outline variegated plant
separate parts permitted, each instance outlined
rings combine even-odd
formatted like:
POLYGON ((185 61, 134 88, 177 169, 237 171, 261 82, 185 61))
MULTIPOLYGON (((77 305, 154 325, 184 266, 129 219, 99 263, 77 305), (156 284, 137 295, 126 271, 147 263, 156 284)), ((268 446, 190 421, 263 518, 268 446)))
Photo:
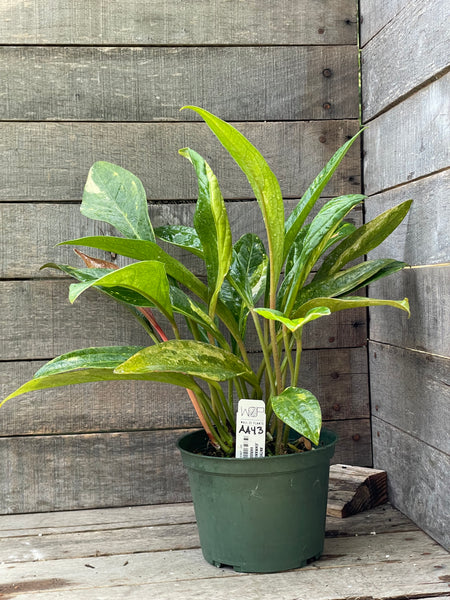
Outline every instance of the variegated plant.
POLYGON ((126 170, 106 162, 96 162, 89 172, 81 207, 82 215, 111 224, 123 237, 99 236, 62 242, 115 253, 135 260, 122 268, 77 251, 86 264, 86 269, 48 263, 79 281, 69 287, 71 303, 86 289, 93 287, 127 306, 149 334, 149 347, 100 347, 70 352, 49 362, 6 400, 29 391, 84 382, 131 379, 166 382, 186 388, 198 416, 213 445, 225 455, 233 455, 235 435, 235 403, 237 398, 265 398, 269 438, 274 441, 275 454, 285 453, 290 427, 317 445, 322 423, 320 405, 312 393, 298 386, 303 327, 309 322, 347 308, 390 305, 409 312, 408 300, 394 301, 357 296, 353 293, 378 279, 404 268, 404 263, 390 259, 370 260, 347 266, 380 244, 398 226, 409 210, 410 201, 404 202, 359 228, 343 221, 350 210, 363 201, 364 195, 346 195, 328 201, 308 225, 304 222, 357 135, 340 148, 314 180, 286 221, 279 182, 258 150, 236 129, 200 107, 186 107, 198 112, 248 178, 261 210, 267 234, 267 248, 255 233, 247 233, 233 244, 227 212, 217 179, 206 161, 190 147, 178 151, 192 163, 198 178, 198 198, 192 227, 169 225, 153 229, 149 217, 145 191, 139 179, 126 170), (157 238, 181 247, 205 261, 207 285, 157 244, 157 238), (256 371, 252 368, 246 348, 247 317, 251 316, 259 341, 263 359, 256 371), (186 320, 190 339, 180 339, 179 318, 186 320), (163 330, 170 325, 170 340, 163 330))

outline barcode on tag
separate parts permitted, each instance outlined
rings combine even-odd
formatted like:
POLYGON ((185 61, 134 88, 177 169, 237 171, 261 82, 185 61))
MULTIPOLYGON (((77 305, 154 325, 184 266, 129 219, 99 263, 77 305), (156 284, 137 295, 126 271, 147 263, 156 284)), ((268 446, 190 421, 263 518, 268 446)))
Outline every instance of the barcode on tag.
POLYGON ((235 454, 236 458, 253 458, 264 457, 265 453, 266 426, 265 407, 265 403, 261 400, 241 399, 238 404, 236 432, 236 450, 235 454))

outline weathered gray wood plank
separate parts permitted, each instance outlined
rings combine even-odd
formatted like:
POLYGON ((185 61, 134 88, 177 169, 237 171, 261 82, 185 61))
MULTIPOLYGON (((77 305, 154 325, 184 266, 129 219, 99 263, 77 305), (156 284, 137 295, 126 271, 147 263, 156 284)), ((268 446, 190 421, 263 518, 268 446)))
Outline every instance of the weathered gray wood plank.
POLYGON ((439 0, 413 0, 373 38, 362 51, 362 90, 363 118, 366 123, 381 111, 430 79, 436 77, 448 67, 448 51, 450 40, 448 24, 450 17, 450 4, 439 0))
MULTIPOLYGON (((182 502, 190 499, 186 477, 174 442, 187 430, 164 430, 158 431, 123 432, 96 434, 0 437, 0 450, 2 457, 0 464, 0 480, 4 482, 0 491, 0 513, 17 513, 159 503, 182 502)), ((351 420, 327 422, 327 426, 338 434, 339 441, 333 461, 365 466, 371 463, 370 419, 355 419, 351 420)))
POLYGON ((327 0, 312 4, 306 0, 285 0, 281 3, 276 0, 257 0, 214 2, 207 0, 197 0, 194 11, 189 3, 179 0, 131 0, 126 3, 122 2, 106 3, 96 0, 81 4, 75 0, 53 0, 51 4, 41 1, 29 4, 26 0, 16 0, 3 6, 0 24, 0 43, 5 44, 114 44, 133 45, 138 44, 153 45, 211 45, 236 44, 240 45, 269 44, 356 44, 356 3, 352 0, 327 0))
MULTIPOLYGON (((121 431, 191 427, 200 426, 185 390, 163 383, 137 382, 107 382, 57 388, 28 394, 18 399, 11 400, 1 408, 0 436, 57 433, 121 431)), ((304 350, 300 375, 302 386, 312 391, 320 400, 325 420, 344 420, 350 418, 368 418, 370 414, 368 393, 366 349, 362 347, 353 349, 304 350)), ((21 384, 29 380, 42 363, 35 361, 11 362, 1 364, 0 398, 4 398, 21 384)), ((256 365, 260 363, 256 357, 252 357, 256 365)))
MULTIPOLYGON (((197 195, 197 185, 194 171, 187 161, 177 154, 178 149, 189 146, 202 153, 210 163, 218 178, 225 198, 230 199, 254 198, 251 189, 242 173, 203 123, 20 123, 2 122, 0 126, 0 196, 3 201, 63 201, 80 200, 89 169, 95 160, 106 160, 129 169, 142 179, 149 200, 194 199, 197 195)), ((261 151, 279 178, 284 197, 299 198, 334 151, 346 141, 358 128, 357 121, 333 121, 239 123, 235 124, 261 151)), ((323 193, 329 197, 360 190, 359 146, 355 143, 338 171, 323 193)))
POLYGON ((365 158, 364 162, 365 184, 365 193, 371 195, 386 189, 433 173, 448 167, 450 156, 448 141, 450 130, 448 111, 444 109, 449 92, 450 73, 419 91, 374 120, 364 133, 365 158))
POLYGON ((449 284, 448 286, 450 268, 448 265, 436 266, 406 269, 387 278, 378 281, 370 286, 370 296, 384 298, 409 298, 411 309, 411 318, 401 315, 394 308, 382 307, 377 307, 370 309, 371 339, 403 347, 445 356, 450 356, 450 335, 448 329, 449 284))
POLYGON ((183 48, 139 47, 4 47, 0 49, 0 79, 8 82, 5 93, 0 96, 0 111, 3 120, 108 121, 176 121, 199 120, 193 111, 179 111, 186 104, 211 108, 224 119, 245 121, 358 118, 358 70, 356 46, 208 47, 183 48))
MULTIPOLYGON (((6 564, 31 563, 40 571, 52 561, 85 558, 122 556, 132 554, 147 554, 171 551, 176 552, 200 547, 196 522, 188 524, 149 526, 82 532, 68 535, 55 532, 48 535, 1 538, 2 551, 6 564)), ((386 555, 393 561, 402 561, 406 554, 411 561, 416 560, 426 552, 433 555, 436 559, 447 556, 447 552, 421 531, 412 531, 402 535, 397 532, 376 534, 383 538, 384 545, 374 536, 367 535, 330 537, 326 539, 323 556, 315 566, 322 568, 353 565, 358 558, 365 563, 387 563, 386 555)), ((145 576, 148 582, 153 581, 157 573, 152 573, 152 579, 147 571, 145 576)), ((104 575, 103 584, 107 584, 110 573, 103 571, 104 575)), ((175 578, 181 578, 183 572, 177 572, 175 578)), ((13 582, 13 571, 7 579, 13 582)))
MULTIPOLYGON (((60 577, 48 578, 48 574, 43 574, 39 579, 27 577, 27 581, 9 584, 1 591, 14 593, 14 600, 28 600, 31 592, 36 600, 74 600, 80 598, 80 592, 88 600, 103 600, 155 598, 163 600, 175 600, 181 598, 206 598, 212 595, 219 600, 238 598, 245 600, 268 600, 275 597, 279 600, 291 600, 298 597, 299 589, 308 590, 309 600, 330 600, 353 597, 358 598, 370 597, 382 599, 397 598, 418 598, 417 593, 427 599, 432 593, 442 598, 448 594, 447 572, 450 562, 447 556, 423 557, 416 561, 386 561, 366 564, 356 563, 349 566, 340 566, 331 561, 329 566, 321 566, 320 561, 302 569, 273 574, 240 574, 216 568, 204 562, 199 549, 184 552, 125 555, 115 558, 89 558, 88 569, 78 558, 67 563, 61 560, 52 562, 55 574, 60 573, 60 577), (113 575, 114 581, 100 574, 103 570, 113 575), (435 569, 438 560, 440 570, 435 569)), ((25 564, 24 572, 28 574, 32 570, 25 564)))
MULTIPOLYGON (((78 204, 26 203, 0 203, 0 223, 8 224, 3 229, 0 238, 0 278, 44 278, 57 277, 60 272, 48 269, 39 270, 44 263, 53 262, 82 266, 81 259, 75 257, 72 246, 55 246, 62 241, 92 235, 117 234, 111 225, 88 219, 81 215, 78 204)), ((233 235, 234 243, 245 233, 252 232, 256 234, 266 243, 266 236, 260 208, 257 201, 227 202, 227 210, 233 235)), ((153 226, 176 224, 192 226, 195 203, 153 203, 148 207, 153 226)), ((198 275, 205 275, 203 262, 187 251, 160 242, 160 245, 198 275)), ((362 224, 362 209, 358 207, 345 218, 357 227, 362 224)), ((84 248, 87 254, 98 256, 109 261, 113 260, 111 254, 84 248)), ((286 219, 297 203, 298 199, 286 199, 285 204, 286 219)), ((326 200, 320 199, 311 215, 315 216, 326 200)), ((127 263, 119 257, 116 262, 122 267, 127 263)))
POLYGON ((407 216, 399 227, 379 246, 369 253, 369 259, 389 257, 406 262, 411 265, 426 265, 450 262, 450 237, 448 224, 450 215, 450 170, 442 172, 376 195, 365 201, 366 220, 370 220, 380 213, 408 199, 413 199, 414 201, 407 216))
MULTIPOLYGON (((178 503, 99 509, 6 515, 0 515, 0 539, 15 537, 61 534, 142 527, 195 523, 195 515, 192 503, 178 503)), ((334 538, 341 536, 351 537, 362 535, 370 535, 374 530, 376 534, 417 531, 419 527, 388 503, 365 512, 353 515, 351 519, 344 521, 339 518, 326 516, 326 536, 334 538)))
POLYGON ((374 416, 373 419, 374 443, 374 463, 376 467, 386 470, 388 474, 389 492, 390 499, 393 504, 422 527, 428 533, 446 548, 450 548, 450 531, 448 527, 450 520, 450 513, 448 499, 450 495, 450 480, 448 476, 450 469, 450 459, 449 455, 439 451, 414 437, 374 416))
MULTIPOLYGON (((73 305, 67 300, 69 281, 55 279, 28 281, 0 281, 0 311, 3 335, 0 341, 0 360, 48 359, 63 353, 89 346, 124 345, 148 345, 149 339, 146 332, 125 308, 103 294, 88 289, 73 305), (32 315, 32 324, 25 324, 19 316, 32 315)), ((351 309, 338 312, 324 319, 318 319, 305 330, 304 348, 333 348, 362 346, 366 340, 366 314, 364 309, 351 309)), ((248 346, 250 352, 259 348, 249 327, 248 346)), ((161 316, 160 321, 168 336, 173 338, 170 327, 161 316)))
POLYGON ((430 444, 442 452, 450 454, 450 438, 448 427, 450 420, 450 359, 381 344, 371 343, 369 352, 371 377, 370 381, 372 409, 373 415, 397 427, 417 439, 419 444, 430 444))
POLYGON ((369 40, 390 23, 403 8, 407 5, 410 0, 375 0, 360 0, 360 41, 361 47, 365 46, 369 40))

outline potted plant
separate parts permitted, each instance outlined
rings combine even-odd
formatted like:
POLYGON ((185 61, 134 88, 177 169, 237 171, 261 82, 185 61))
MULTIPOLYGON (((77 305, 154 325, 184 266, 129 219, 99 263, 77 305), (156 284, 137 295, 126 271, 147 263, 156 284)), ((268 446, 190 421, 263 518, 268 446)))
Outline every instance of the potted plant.
POLYGON ((68 294, 71 302, 91 287, 127 306, 149 334, 149 347, 113 347, 89 348, 68 353, 50 361, 6 400, 29 391, 91 381, 135 379, 168 382, 186 389, 203 428, 179 441, 183 460, 188 469, 203 552, 209 563, 232 565, 236 570, 267 572, 295 568, 320 555, 323 545, 329 463, 337 436, 322 429, 321 409, 314 394, 298 386, 303 328, 312 321, 347 308, 390 305, 409 312, 408 300, 394 301, 354 295, 357 290, 404 267, 404 263, 387 258, 354 263, 383 241, 400 223, 409 210, 410 200, 398 205, 358 228, 344 221, 349 211, 363 201, 364 195, 346 195, 328 201, 307 225, 306 219, 333 174, 358 134, 341 147, 318 174, 286 221, 279 183, 259 151, 235 128, 200 107, 184 107, 197 111, 246 175, 260 206, 267 236, 267 245, 251 231, 233 243, 226 208, 216 177, 207 162, 195 151, 187 147, 178 152, 192 163, 198 178, 198 198, 192 227, 173 225, 153 228, 149 218, 145 191, 139 179, 123 168, 106 162, 96 162, 89 172, 81 207, 82 215, 112 224, 121 236, 86 237, 61 243, 109 251, 134 260, 122 268, 75 250, 85 263, 83 269, 55 263, 43 265, 61 270, 76 279, 68 294), (207 278, 206 284, 157 244, 158 239, 189 251, 204 261, 207 278), (253 366, 246 344, 247 322, 251 321, 260 345, 262 363, 253 366), (241 413, 236 422, 236 401, 243 400, 241 413), (253 443, 252 458, 245 451, 253 443), (186 324, 182 334, 180 319, 186 324))

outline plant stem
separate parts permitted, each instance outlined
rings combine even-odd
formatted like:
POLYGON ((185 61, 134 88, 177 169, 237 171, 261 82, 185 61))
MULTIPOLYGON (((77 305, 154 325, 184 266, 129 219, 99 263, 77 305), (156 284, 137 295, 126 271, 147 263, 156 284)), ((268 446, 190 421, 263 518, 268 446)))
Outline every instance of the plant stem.
POLYGON ((295 336, 296 342, 296 352, 295 365, 293 377, 292 382, 292 386, 297 387, 298 383, 299 373, 301 361, 302 347, 302 332, 301 328, 295 336))
POLYGON ((265 370, 268 376, 271 393, 271 395, 276 395, 276 388, 272 370, 271 371, 270 354, 269 349, 264 338, 263 332, 262 332, 257 313, 252 310, 250 310, 254 322, 256 331, 259 339, 265 362, 266 367, 265 370))
POLYGON ((290 342, 291 342, 288 332, 287 328, 283 325, 282 332, 283 330, 283 337, 285 349, 285 356, 289 365, 291 385, 294 380, 294 364, 292 358, 290 342))

